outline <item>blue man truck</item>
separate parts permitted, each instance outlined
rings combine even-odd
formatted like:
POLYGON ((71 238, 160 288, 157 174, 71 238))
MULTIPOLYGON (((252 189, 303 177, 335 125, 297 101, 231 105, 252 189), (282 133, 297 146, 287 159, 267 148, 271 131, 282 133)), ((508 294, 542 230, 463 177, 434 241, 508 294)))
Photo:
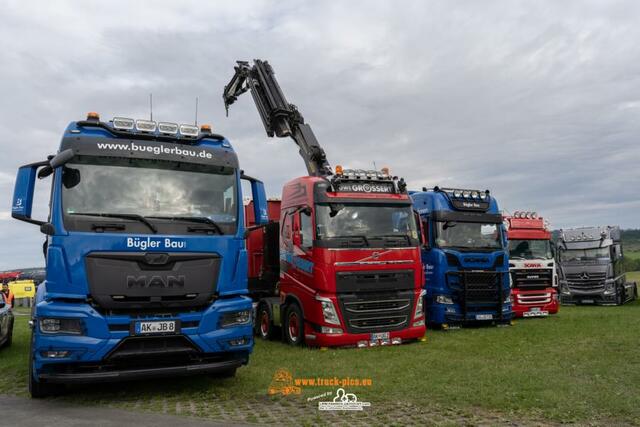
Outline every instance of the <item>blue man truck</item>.
POLYGON ((507 240, 502 218, 496 199, 487 191, 460 189, 435 188, 431 189, 424 188, 420 191, 411 192, 412 203, 420 216, 425 234, 422 257, 425 280, 425 305, 428 323, 445 329, 471 323, 510 324, 513 315, 510 294, 507 240))
POLYGON ((36 224, 45 235, 46 280, 38 287, 31 319, 31 342, 29 366, 30 392, 34 398, 57 393, 65 384, 138 379, 194 374, 234 375, 237 368, 247 363, 253 347, 252 302, 247 295, 247 262, 241 178, 250 181, 258 223, 266 222, 266 199, 262 183, 242 173, 234 150, 227 139, 211 132, 211 127, 118 118, 103 123, 95 112, 84 120, 70 123, 65 131, 57 154, 43 161, 22 166, 18 171, 12 206, 12 218, 36 224), (47 220, 31 218, 35 182, 48 176, 53 177, 47 220))

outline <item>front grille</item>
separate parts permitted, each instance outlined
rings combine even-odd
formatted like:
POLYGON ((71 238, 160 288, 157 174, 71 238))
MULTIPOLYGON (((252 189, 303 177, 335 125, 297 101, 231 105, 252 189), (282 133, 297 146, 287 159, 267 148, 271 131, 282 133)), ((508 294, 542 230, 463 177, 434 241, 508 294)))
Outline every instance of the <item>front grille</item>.
POLYGON ((407 327, 411 318, 414 301, 414 290, 402 291, 378 293, 361 293, 357 294, 349 293, 338 294, 338 301, 347 332, 352 333, 382 332, 400 329, 407 327))
POLYGON ((605 288, 606 272, 595 272, 591 273, 584 272, 580 273, 571 273, 566 275, 567 283, 570 289, 574 290, 594 292, 603 291, 605 288))
POLYGON ((451 272, 447 273, 447 281, 449 288, 454 291, 454 300, 460 304, 464 312, 497 311, 501 317, 502 313, 503 292, 502 290, 502 273, 495 272, 475 271, 463 271, 451 272))
POLYGON ((107 361, 114 362, 127 361, 127 363, 142 364, 158 361, 166 361, 174 359, 188 359, 200 353, 200 351, 189 339, 182 335, 174 336, 138 337, 128 337, 121 341, 109 354, 106 358, 107 361))
POLYGON ((547 293, 525 294, 527 295, 518 294, 516 298, 517 298, 517 303, 521 305, 534 305, 547 304, 551 302, 552 298, 552 293, 546 292, 547 293))
POLYGON ((553 282, 553 273, 552 269, 515 269, 511 271, 512 283, 514 288, 537 290, 538 289, 543 289, 551 287, 553 282))

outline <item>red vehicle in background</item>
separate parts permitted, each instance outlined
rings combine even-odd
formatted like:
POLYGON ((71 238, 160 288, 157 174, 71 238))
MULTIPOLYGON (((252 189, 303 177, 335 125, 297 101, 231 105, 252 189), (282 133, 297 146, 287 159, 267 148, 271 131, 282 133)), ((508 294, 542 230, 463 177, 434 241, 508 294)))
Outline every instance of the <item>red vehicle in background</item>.
POLYGON ((535 212, 515 212, 513 216, 506 216, 505 221, 507 229, 509 245, 509 262, 512 292, 511 293, 513 309, 516 317, 542 317, 557 313, 559 308, 557 285, 557 276, 551 238, 551 233, 542 217, 538 217, 535 212))
POLYGON ((268 224, 256 224, 251 204, 245 207, 248 228, 247 247, 249 262, 249 290, 256 304, 256 333, 266 339, 282 336, 290 345, 370 347, 380 345, 398 344, 423 337, 426 329, 423 305, 423 277, 420 256, 421 233, 404 181, 390 175, 389 170, 347 170, 338 165, 334 174, 309 125, 305 123, 297 108, 287 102, 267 62, 256 60, 252 67, 246 62, 239 62, 234 77, 225 88, 224 97, 227 108, 241 94, 250 90, 269 136, 290 137, 295 141, 305 162, 309 176, 297 178, 284 185, 281 201, 273 200, 268 201, 268 224))

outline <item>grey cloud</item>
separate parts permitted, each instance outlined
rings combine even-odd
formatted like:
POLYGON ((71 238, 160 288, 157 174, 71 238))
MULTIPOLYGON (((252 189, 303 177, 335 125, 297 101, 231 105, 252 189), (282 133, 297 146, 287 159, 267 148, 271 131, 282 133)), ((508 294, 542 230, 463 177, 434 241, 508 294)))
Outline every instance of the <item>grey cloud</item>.
MULTIPOLYGON (((564 2, 488 1, 265 2, 158 2, 151 8, 129 2, 84 2, 81 9, 68 2, 27 7, 21 2, 9 2, 0 19, 0 38, 10 41, 0 52, 1 69, 0 130, 5 140, 0 144, 0 190, 7 210, 12 191, 11 178, 20 164, 37 160, 55 150, 64 126, 94 109, 106 118, 118 114, 140 118, 148 116, 147 95, 154 92, 154 116, 164 120, 192 122, 195 96, 200 96, 200 118, 231 139, 245 171, 265 180, 270 195, 277 195, 284 181, 306 173, 292 141, 267 139, 249 95, 237 102, 226 119, 220 97, 236 59, 266 58, 271 61, 290 101, 297 104, 325 148, 332 164, 361 167, 388 165, 414 188, 438 185, 490 188, 505 210, 533 209, 548 217, 556 227, 609 222, 639 228, 637 183, 640 176, 640 149, 636 141, 640 128, 640 30, 637 25, 640 4, 632 1, 568 1, 564 2)), ((41 237, 35 229, 0 216, 0 235, 17 244, 2 248, 1 266, 40 264, 41 237)), ((46 215, 46 191, 39 198, 39 212, 46 215)))

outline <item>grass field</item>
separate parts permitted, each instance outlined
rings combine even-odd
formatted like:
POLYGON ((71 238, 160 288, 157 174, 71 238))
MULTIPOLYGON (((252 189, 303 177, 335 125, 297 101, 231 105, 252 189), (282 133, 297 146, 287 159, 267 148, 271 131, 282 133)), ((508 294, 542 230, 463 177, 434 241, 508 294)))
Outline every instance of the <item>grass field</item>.
MULTIPOLYGON (((364 377, 373 379, 372 387, 351 387, 361 401, 369 401, 379 416, 376 420, 384 424, 437 421, 446 424, 471 423, 480 420, 492 425, 501 419, 540 423, 617 424, 640 425, 640 303, 635 302, 621 307, 562 307, 558 315, 551 318, 520 320, 513 327, 466 329, 443 332, 429 330, 427 342, 373 349, 321 350, 289 348, 278 342, 258 342, 249 365, 239 370, 235 378, 222 380, 203 377, 90 387, 69 392, 63 399, 85 404, 107 405, 131 409, 185 414, 219 419, 234 414, 249 422, 271 420, 268 408, 277 406, 287 413, 302 407, 301 417, 288 420, 295 424, 312 424, 328 420, 319 417, 316 404, 305 399, 327 391, 334 392, 337 387, 303 388, 301 396, 267 397, 267 389, 277 368, 286 368, 296 377, 364 377), (419 410, 419 418, 397 418, 394 414, 419 410), (248 414, 242 415, 245 402, 248 414)), ((28 316, 19 316, 17 320, 13 347, 0 351, 0 394, 27 395, 28 316)), ((629 276, 640 283, 640 271, 629 276)), ((339 420, 358 420, 352 414, 339 420)))
POLYGON ((624 256, 630 259, 632 259, 637 260, 635 259, 640 259, 640 250, 628 250, 624 252, 624 256))

